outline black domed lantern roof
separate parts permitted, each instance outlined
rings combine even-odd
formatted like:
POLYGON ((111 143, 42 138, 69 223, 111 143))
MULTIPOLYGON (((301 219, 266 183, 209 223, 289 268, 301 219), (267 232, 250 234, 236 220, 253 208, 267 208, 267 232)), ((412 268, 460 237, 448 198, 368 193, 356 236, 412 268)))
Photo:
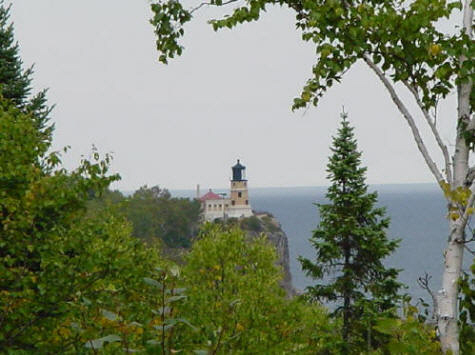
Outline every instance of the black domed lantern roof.
POLYGON ((233 176, 232 180, 235 181, 244 181, 246 180, 245 175, 245 171, 246 167, 241 164, 239 159, 238 159, 236 164, 232 167, 233 176))

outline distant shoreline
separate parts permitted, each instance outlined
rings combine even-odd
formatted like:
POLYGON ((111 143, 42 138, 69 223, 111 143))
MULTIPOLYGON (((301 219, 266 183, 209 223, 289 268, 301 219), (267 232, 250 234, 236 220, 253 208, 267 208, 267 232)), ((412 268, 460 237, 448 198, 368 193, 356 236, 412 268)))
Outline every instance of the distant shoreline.
MULTIPOLYGON (((379 191, 388 193, 401 191, 425 192, 439 191, 439 186, 435 183, 402 183, 398 184, 369 184, 369 191, 379 191)), ((298 186, 290 187, 292 186, 280 187, 253 187, 249 187, 249 192, 252 200, 252 195, 257 194, 268 194, 273 192, 298 194, 305 193, 305 194, 310 193, 326 191, 329 186, 298 186)), ((174 196, 179 197, 195 197, 196 191, 192 189, 169 189, 170 193, 174 196)), ((220 192, 227 192, 228 188, 213 188, 213 191, 220 192)), ((122 193, 127 194, 127 191, 122 193)))
MULTIPOLYGON (((402 190, 406 192, 409 191, 420 192, 439 191, 439 186, 435 183, 393 183, 389 184, 369 184, 369 191, 379 191, 388 193, 393 192, 398 192, 402 190)), ((328 186, 294 186, 272 187, 250 187, 249 190, 251 196, 256 193, 259 194, 265 194, 279 191, 279 193, 285 192, 300 193, 307 193, 327 191, 328 186)), ((192 189, 168 189, 173 197, 182 197, 193 198, 196 194, 196 190, 192 189)), ((135 190, 120 190, 125 196, 129 196, 133 194, 135 190)), ((226 187, 216 188, 212 189, 217 192, 226 192, 230 189, 226 187)), ((162 188, 167 188, 164 186, 159 186, 162 188)))

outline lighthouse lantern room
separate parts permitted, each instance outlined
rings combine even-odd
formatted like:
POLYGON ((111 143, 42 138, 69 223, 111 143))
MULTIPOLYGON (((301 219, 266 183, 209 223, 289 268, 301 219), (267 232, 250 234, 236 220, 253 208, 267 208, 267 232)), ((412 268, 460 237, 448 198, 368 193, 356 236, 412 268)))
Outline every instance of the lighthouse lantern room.
POLYGON ((239 159, 238 159, 236 164, 232 167, 232 173, 233 177, 232 180, 235 181, 246 181, 246 175, 245 171, 246 167, 241 164, 239 159))

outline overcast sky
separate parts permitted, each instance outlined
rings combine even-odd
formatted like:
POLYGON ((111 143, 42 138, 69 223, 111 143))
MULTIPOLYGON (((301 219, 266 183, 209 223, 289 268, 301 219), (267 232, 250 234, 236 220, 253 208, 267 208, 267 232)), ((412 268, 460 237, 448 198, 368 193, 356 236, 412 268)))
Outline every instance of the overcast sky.
MULTIPOLYGON (((410 135, 410 130, 376 77, 361 62, 346 74, 342 83, 332 88, 317 107, 291 113, 292 97, 297 95, 308 77, 315 57, 313 47, 301 41, 299 32, 295 28, 292 12, 278 8, 271 9, 259 22, 216 33, 205 22, 215 13, 205 8, 194 21, 186 27, 185 48, 183 55, 166 66, 158 62, 152 26, 147 22, 151 15, 148 0, 14 0, 12 11, 16 37, 20 44, 22 57, 26 66, 35 65, 34 88, 49 88, 49 101, 57 105, 52 117, 56 126, 54 145, 56 149, 70 144, 72 150, 63 158, 68 169, 76 166, 81 155, 88 156, 93 144, 103 153, 112 152, 114 157, 113 170, 121 174, 123 180, 114 187, 129 191, 145 184, 177 189, 193 189, 199 182, 203 189, 227 187, 232 165, 238 157, 246 167, 250 187, 326 185, 326 167, 332 136, 336 131, 342 106, 348 111, 368 170, 368 183, 395 183, 434 182, 410 135)), ((440 108, 439 119, 443 137, 448 144, 453 143, 455 99, 454 95, 440 108)), ((429 145, 440 167, 440 155, 431 139, 429 145)))

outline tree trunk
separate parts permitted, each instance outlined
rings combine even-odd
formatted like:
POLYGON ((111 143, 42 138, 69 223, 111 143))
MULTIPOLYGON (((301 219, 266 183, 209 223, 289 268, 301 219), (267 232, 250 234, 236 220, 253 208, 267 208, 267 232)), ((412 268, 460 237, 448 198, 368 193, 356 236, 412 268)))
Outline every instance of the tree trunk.
POLYGON ((459 220, 450 223, 451 232, 448 246, 445 252, 445 260, 442 284, 442 288, 438 293, 438 312, 437 317, 441 343, 444 353, 451 350, 454 355, 459 354, 459 336, 457 320, 458 306, 457 298, 458 296, 458 282, 461 272, 463 256, 463 243, 459 242, 464 239, 464 229, 460 224, 459 220))
POLYGON ((349 270, 351 266, 350 263, 350 245, 348 238, 351 238, 347 235, 344 244, 344 267, 343 269, 345 281, 344 290, 343 323, 343 329, 342 336, 344 343, 344 350, 346 354, 348 351, 348 344, 350 327, 351 309, 350 311, 351 303, 351 291, 349 283, 351 282, 351 278, 349 270))
MULTIPOLYGON (((461 274, 464 247, 466 220, 463 216, 463 212, 461 210, 459 218, 455 220, 449 219, 449 234, 448 245, 444 255, 444 268, 442 280, 442 287, 438 294, 438 311, 437 316, 442 348, 444 352, 451 351, 455 355, 459 354, 459 336, 457 320, 458 306, 458 284, 461 274)), ((470 82, 461 86, 458 91, 458 121, 459 119, 456 145, 453 159, 454 167, 454 180, 451 187, 453 191, 460 186, 466 188, 465 184, 465 180, 467 176, 468 168, 469 149, 464 138, 463 132, 468 126, 459 123, 462 122, 468 123, 470 115, 469 97, 471 88, 470 82)))
POLYGON ((350 299, 348 295, 345 295, 344 298, 343 322, 343 326, 342 335, 344 345, 343 346, 343 354, 347 354, 349 350, 349 344, 350 312, 350 299))
POLYGON ((350 319, 350 297, 347 290, 346 289, 344 296, 343 317, 343 326, 342 337, 346 347, 348 344, 349 337, 350 319))
MULTIPOLYGON (((458 320, 458 284, 461 274, 464 247, 465 233, 465 229, 467 222, 466 214, 464 210, 460 214, 459 218, 454 221, 450 218, 449 227, 449 235, 448 246, 445 252, 445 257, 442 287, 438 294, 438 326, 440 334, 442 349, 444 353, 450 351, 455 355, 459 355, 459 331, 457 322, 458 320)), ((472 82, 470 78, 458 86, 458 110, 457 133, 455 150, 453 158, 453 167, 454 171, 452 184, 451 188, 464 187, 469 167, 469 148, 464 137, 464 132, 472 130, 474 122, 471 117, 470 100, 470 96, 472 89, 472 82)), ((465 33, 469 38, 472 38, 472 28, 473 10, 470 0, 465 0, 463 15, 463 25, 465 33)), ((460 66, 465 60, 473 60, 461 55, 460 60, 460 66)), ((471 206, 463 206, 466 208, 471 206)))

